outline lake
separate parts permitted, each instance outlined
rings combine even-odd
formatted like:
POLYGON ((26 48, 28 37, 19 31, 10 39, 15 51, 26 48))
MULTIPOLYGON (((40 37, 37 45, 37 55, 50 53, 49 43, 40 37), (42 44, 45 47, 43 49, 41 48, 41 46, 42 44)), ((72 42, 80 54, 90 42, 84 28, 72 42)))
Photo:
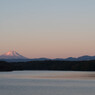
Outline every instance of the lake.
POLYGON ((12 72, 0 72, 0 95, 95 95, 95 72, 81 72, 65 71, 14 71, 12 72))

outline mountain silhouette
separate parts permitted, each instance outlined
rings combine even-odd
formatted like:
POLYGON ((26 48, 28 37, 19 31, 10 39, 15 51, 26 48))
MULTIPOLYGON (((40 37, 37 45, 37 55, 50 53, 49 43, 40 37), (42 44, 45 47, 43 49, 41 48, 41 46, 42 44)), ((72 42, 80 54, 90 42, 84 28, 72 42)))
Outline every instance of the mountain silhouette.
POLYGON ((2 61, 15 62, 21 62, 34 61, 44 61, 49 60, 62 61, 86 61, 95 60, 95 56, 87 56, 89 55, 82 56, 75 58, 75 57, 61 58, 49 59, 51 58, 38 58, 30 59, 25 57, 21 55, 15 51, 10 51, 2 55, 0 55, 0 60, 2 61))
MULTIPOLYGON (((59 60, 72 61, 86 61, 95 60, 95 56, 91 56, 85 55, 84 56, 76 57, 78 58, 72 57, 71 57, 64 59, 59 59, 59 60)), ((57 60, 56 58, 55 60, 57 60)))

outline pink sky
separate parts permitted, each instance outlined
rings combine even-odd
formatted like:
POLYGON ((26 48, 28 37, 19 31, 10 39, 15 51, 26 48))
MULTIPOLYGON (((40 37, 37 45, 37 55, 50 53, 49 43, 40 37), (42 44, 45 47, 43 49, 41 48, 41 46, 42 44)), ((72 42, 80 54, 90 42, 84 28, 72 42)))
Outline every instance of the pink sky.
POLYGON ((76 57, 83 55, 95 55, 95 4, 94 6, 95 2, 94 0, 85 1, 81 0, 78 2, 74 0, 69 0, 69 2, 62 0, 57 1, 55 0, 48 1, 46 2, 42 0, 32 1, 22 0, 18 1, 10 1, 4 0, 0 1, 0 13, 1 11, 0 20, 0 54, 2 54, 6 52, 14 50, 27 57, 32 58, 44 57, 53 58, 57 58, 76 57))

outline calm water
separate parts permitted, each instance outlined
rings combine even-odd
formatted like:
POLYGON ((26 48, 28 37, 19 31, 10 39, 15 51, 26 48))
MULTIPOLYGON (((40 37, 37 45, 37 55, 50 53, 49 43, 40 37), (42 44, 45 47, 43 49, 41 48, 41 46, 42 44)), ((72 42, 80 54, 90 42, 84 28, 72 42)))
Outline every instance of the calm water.
POLYGON ((72 72, 56 71, 17 71, 13 72, 0 72, 0 95, 95 95, 95 83, 94 72, 72 72))

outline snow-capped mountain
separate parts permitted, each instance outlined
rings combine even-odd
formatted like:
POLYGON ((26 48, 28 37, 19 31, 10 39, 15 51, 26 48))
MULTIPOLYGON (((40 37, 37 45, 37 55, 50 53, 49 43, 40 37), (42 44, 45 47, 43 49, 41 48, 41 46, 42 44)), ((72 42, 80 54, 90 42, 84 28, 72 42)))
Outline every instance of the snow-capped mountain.
POLYGON ((27 58, 21 55, 15 51, 10 51, 0 56, 0 59, 27 59, 27 58))

